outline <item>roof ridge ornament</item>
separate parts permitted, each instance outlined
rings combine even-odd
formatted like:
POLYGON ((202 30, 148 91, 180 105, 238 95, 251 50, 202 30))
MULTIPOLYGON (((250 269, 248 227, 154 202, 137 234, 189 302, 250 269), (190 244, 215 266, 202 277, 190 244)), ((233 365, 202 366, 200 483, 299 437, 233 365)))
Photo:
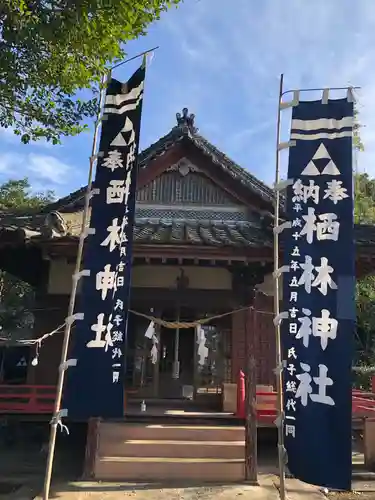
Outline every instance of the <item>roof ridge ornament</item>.
POLYGON ((52 238, 58 236, 67 236, 67 227, 64 219, 58 211, 50 211, 46 216, 44 220, 44 224, 41 229, 42 234, 46 237, 52 238))
POLYGON ((181 113, 176 113, 177 125, 176 127, 189 134, 194 134, 198 132, 198 128, 196 128, 194 124, 195 116, 194 114, 189 114, 188 108, 184 107, 182 111, 182 115, 181 113))

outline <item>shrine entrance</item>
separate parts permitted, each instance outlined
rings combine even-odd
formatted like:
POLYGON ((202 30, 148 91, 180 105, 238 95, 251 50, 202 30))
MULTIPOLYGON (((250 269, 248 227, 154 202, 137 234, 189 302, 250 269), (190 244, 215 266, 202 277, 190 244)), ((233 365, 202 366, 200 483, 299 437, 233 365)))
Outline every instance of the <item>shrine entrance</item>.
POLYGON ((147 332, 150 322, 143 317, 132 318, 128 337, 129 345, 128 354, 127 387, 131 386, 131 393, 138 398, 195 400, 199 394, 219 394, 223 383, 226 379, 226 372, 230 372, 230 366, 227 366, 228 350, 230 353, 230 329, 225 324, 207 325, 200 327, 193 326, 189 328, 179 327, 179 323, 192 323, 198 318, 205 317, 202 313, 185 307, 176 310, 176 308, 164 309, 159 316, 163 321, 169 322, 168 326, 156 324, 154 332, 147 332))

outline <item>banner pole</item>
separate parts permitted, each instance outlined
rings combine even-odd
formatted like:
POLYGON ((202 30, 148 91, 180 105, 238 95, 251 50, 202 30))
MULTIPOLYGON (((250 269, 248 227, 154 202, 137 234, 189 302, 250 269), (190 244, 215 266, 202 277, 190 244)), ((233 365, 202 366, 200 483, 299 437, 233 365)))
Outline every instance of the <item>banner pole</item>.
POLYGON ((101 84, 99 108, 96 121, 89 165, 88 183, 85 196, 85 201, 82 220, 80 237, 77 254, 74 272, 72 279, 72 284, 67 316, 65 326, 61 356, 53 415, 51 425, 48 452, 45 474, 43 494, 43 500, 49 500, 49 496, 56 442, 57 428, 61 421, 61 406, 65 373, 65 364, 67 360, 69 343, 72 329, 75 301, 77 293, 78 277, 80 270, 86 233, 92 187, 93 175, 94 167, 97 159, 96 154, 98 142, 99 131, 101 124, 106 91, 106 84, 109 78, 110 71, 102 77, 101 84))
MULTIPOLYGON (((278 456, 280 483, 280 496, 281 500, 285 500, 285 458, 284 435, 284 427, 283 388, 283 365, 281 341, 280 322, 276 322, 275 326, 276 348, 276 375, 277 405, 278 415, 277 419, 278 439, 278 456)), ((279 87, 276 138, 275 178, 274 196, 275 194, 274 225, 275 230, 279 225, 280 205, 280 190, 277 188, 280 181, 279 152, 281 116, 281 101, 283 93, 283 74, 281 74, 279 87)), ((277 271, 279 268, 279 236, 276 230, 273 237, 274 244, 274 309, 275 319, 280 314, 279 281, 279 277, 277 271)))
POLYGON ((289 93, 300 92, 298 93, 309 92, 313 92, 327 90, 331 91, 346 90, 350 89, 354 90, 358 90, 362 88, 358 86, 348 86, 346 87, 336 87, 316 88, 308 88, 294 89, 286 90, 282 92, 281 97, 289 93))
POLYGON ((53 415, 51 423, 50 435, 46 468, 45 473, 43 493, 43 500, 49 500, 49 496, 56 442, 57 428, 61 423, 62 412, 61 406, 68 350, 72 326, 74 322, 74 309, 80 270, 83 253, 84 241, 87 235, 87 225, 89 217, 89 208, 92 191, 92 187, 94 168, 97 161, 97 152, 99 132, 101 126, 105 101, 106 91, 106 84, 110 78, 112 70, 126 63, 143 56, 144 60, 144 65, 147 54, 159 48, 158 46, 143 52, 121 62, 111 68, 107 69, 101 80, 99 107, 95 124, 91 155, 89 164, 88 183, 85 196, 85 201, 82 219, 81 230, 70 296, 67 319, 66 318, 61 356, 53 415))

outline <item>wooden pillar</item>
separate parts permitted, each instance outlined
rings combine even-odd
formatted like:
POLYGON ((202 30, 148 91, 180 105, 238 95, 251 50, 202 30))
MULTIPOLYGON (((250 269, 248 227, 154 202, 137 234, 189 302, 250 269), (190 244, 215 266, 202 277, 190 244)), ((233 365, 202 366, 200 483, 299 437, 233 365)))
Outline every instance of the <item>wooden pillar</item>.
MULTIPOLYGON (((233 271, 233 277, 232 286, 235 293, 243 307, 248 307, 242 312, 242 316, 244 335, 244 346, 245 358, 243 365, 246 377, 245 420, 245 475, 246 481, 254 484, 258 484, 257 471, 257 419, 256 396, 257 372, 257 363, 260 351, 258 339, 256 316, 253 307, 255 303, 256 292, 254 287, 258 283, 262 282, 267 271, 263 266, 256 264, 253 267, 249 266, 243 267, 233 271)), ((238 347, 233 350, 234 357, 233 364, 236 360, 235 356, 239 354, 238 347)), ((239 339, 237 338, 237 347, 239 339)))
POLYGON ((256 399, 256 364, 254 339, 255 337, 255 311, 252 309, 244 311, 245 352, 245 374, 246 376, 245 395, 245 477, 246 481, 252 484, 258 484, 257 469, 257 422, 256 399), (252 328, 249 328, 249 319, 252 318, 251 324, 252 328))
POLYGON ((366 469, 371 471, 375 471, 375 418, 364 418, 364 460, 366 469))
POLYGON ((95 469, 100 433, 100 426, 101 418, 90 418, 88 422, 87 431, 87 436, 85 454, 84 464, 83 479, 86 480, 93 479, 95 476, 95 469))

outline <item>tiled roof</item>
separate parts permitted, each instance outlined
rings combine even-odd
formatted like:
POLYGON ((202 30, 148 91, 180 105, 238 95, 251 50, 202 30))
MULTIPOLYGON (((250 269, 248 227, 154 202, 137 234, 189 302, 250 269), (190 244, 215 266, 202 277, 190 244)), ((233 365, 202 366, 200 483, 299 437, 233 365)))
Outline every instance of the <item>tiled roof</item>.
POLYGON ((248 222, 238 222, 234 223, 210 221, 193 220, 137 219, 134 234, 135 242, 153 244, 157 243, 164 244, 188 244, 205 246, 268 247, 272 246, 272 238, 270 233, 269 238, 265 237, 265 231, 260 227, 248 222))
MULTIPOLYGON (((134 241, 138 243, 183 244, 223 246, 234 246, 238 247, 245 246, 269 246, 273 243, 270 231, 253 222, 237 221, 224 221, 197 219, 137 218, 135 222, 134 235, 134 241)), ((2 241, 29 240, 39 241, 51 237, 45 226, 45 214, 29 217, 3 216, 0 222, 0 236, 2 241)), ((71 213, 61 213, 67 230, 65 235, 54 234, 52 238, 73 237, 78 237, 81 231, 82 211, 71 213)))
MULTIPOLYGON (((144 244, 174 244, 214 246, 249 247, 272 247, 272 233, 270 227, 264 227, 261 223, 241 221, 221 221, 209 219, 175 219, 142 217, 136 219, 134 231, 134 242, 144 244)), ((44 213, 36 216, 21 217, 9 215, 0 217, 0 242, 28 241, 44 241, 52 236, 46 232, 44 213)), ((82 211, 71 213, 61 213, 67 230, 65 235, 54 234, 52 238, 57 239, 62 238, 77 238, 80 234, 82 218, 82 211)), ((372 247, 375 254, 375 225, 355 225, 355 239, 357 246, 364 249, 372 247)))

